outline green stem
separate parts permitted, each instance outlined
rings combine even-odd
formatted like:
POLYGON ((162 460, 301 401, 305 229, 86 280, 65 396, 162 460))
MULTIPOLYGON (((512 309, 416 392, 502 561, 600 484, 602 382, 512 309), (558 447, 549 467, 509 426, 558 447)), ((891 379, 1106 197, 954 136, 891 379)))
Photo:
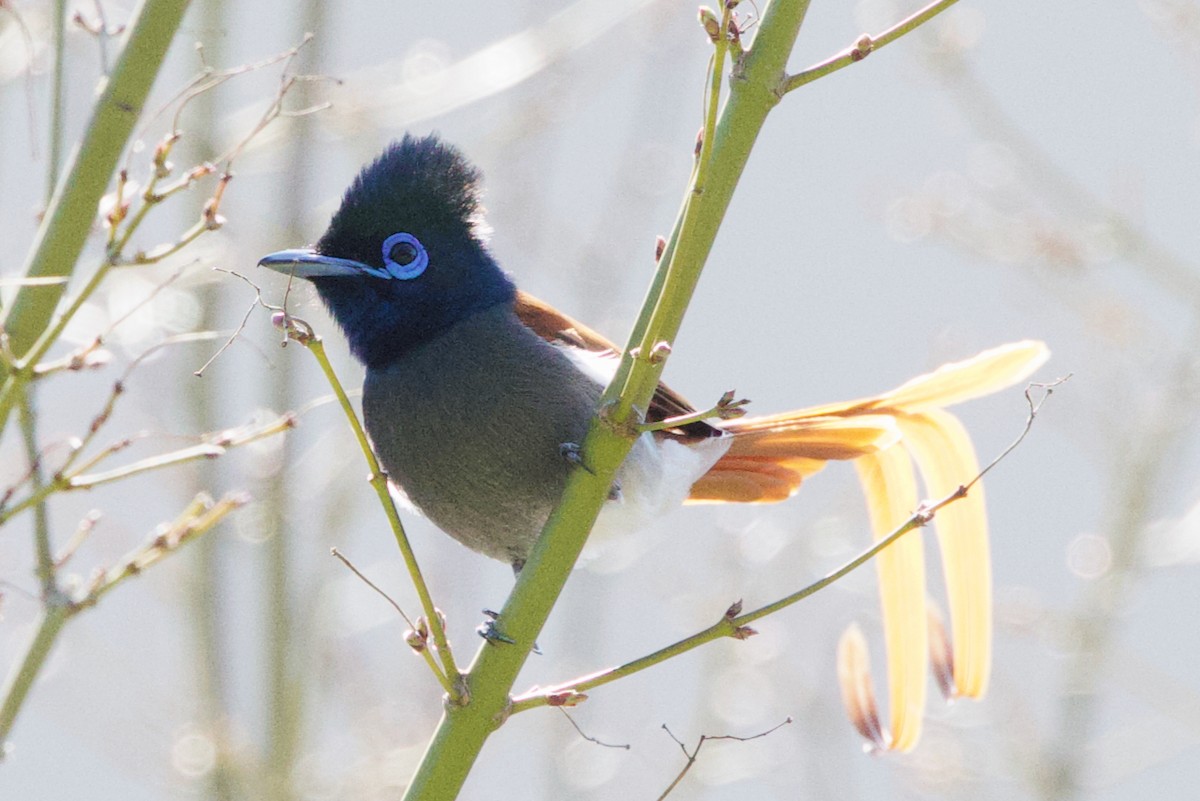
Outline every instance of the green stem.
POLYGON ((654 666, 719 638, 726 637, 744 638, 750 634, 744 627, 753 622, 790 606, 813 595, 867 563, 885 548, 904 535, 927 524, 933 511, 966 496, 955 493, 929 509, 915 514, 898 528, 866 549, 857 556, 815 582, 770 604, 741 615, 727 615, 712 626, 664 648, 618 667, 605 670, 575 680, 521 695, 513 699, 511 712, 515 713, 547 705, 557 696, 580 693, 612 682, 654 666))
POLYGON ((732 6, 724 3, 719 35, 715 42, 709 86, 709 95, 706 105, 705 121, 701 138, 701 145, 696 164, 696 173, 693 185, 693 193, 697 194, 702 193, 707 172, 710 166, 719 114, 721 92, 724 76, 725 59, 729 45, 727 32, 731 22, 732 6))
MULTIPOLYGON (((54 556, 50 537, 48 512, 45 500, 48 493, 41 495, 35 506, 34 515, 34 538, 37 563, 37 574, 42 586, 43 597, 51 597, 57 590, 54 556)), ((40 462, 40 454, 37 445, 36 418, 31 397, 32 389, 22 398, 20 417, 27 458, 29 464, 32 492, 36 494, 43 492, 46 485, 40 462)))
POLYGON ((621 425, 628 425, 635 407, 645 408, 660 379, 666 361, 648 358, 659 341, 673 342, 703 266, 754 143, 768 113, 781 101, 786 62, 808 6, 807 0, 776 0, 767 7, 752 46, 735 66, 731 76, 729 96, 714 135, 711 176, 698 171, 661 261, 659 271, 635 328, 616 378, 605 393, 604 402, 614 405, 610 416, 621 425))
POLYGON ((35 634, 20 662, 20 666, 11 676, 0 693, 0 738, 0 755, 3 750, 28 693, 50 654, 54 644, 69 615, 70 607, 67 597, 56 595, 48 598, 35 634))
POLYGON ((429 625, 444 672, 436 672, 452 703, 460 702, 462 690, 455 682, 459 674, 445 631, 440 614, 436 608, 406 534, 387 485, 387 476, 378 463, 367 436, 349 399, 326 354, 323 343, 318 336, 304 338, 303 343, 316 359, 333 390, 353 431, 370 469, 370 481, 385 511, 429 625))
POLYGON ((67 0, 55 0, 54 19, 54 51, 55 55, 52 91, 46 195, 46 202, 49 203, 58 182, 61 163, 64 131, 65 79, 65 61, 67 10, 67 0))
MULTIPOLYGON (((121 449, 116 446, 106 449, 71 471, 56 473, 49 482, 35 484, 30 494, 11 506, 0 509, 0 526, 26 509, 40 505, 50 495, 57 492, 87 489, 143 473, 197 460, 205 460, 223 456, 229 449, 282 433, 295 426, 295 419, 289 415, 284 415, 271 423, 234 437, 215 442, 203 443, 145 459, 106 471, 94 473, 86 472, 121 449)), ((74 462, 73 453, 63 471, 74 462)))
POLYGON ((799 87, 865 59, 871 53, 907 34, 955 4, 959 0, 937 0, 876 36, 864 35, 851 47, 829 59, 788 78, 783 88, 784 94, 799 87))
MULTIPOLYGON (((110 75, 102 81, 103 92, 96 102, 83 139, 72 156, 51 199, 22 273, 29 278, 69 276, 74 270, 97 209, 118 160, 139 117, 148 94, 188 4, 188 0, 143 0, 129 27, 119 60, 110 75)), ((62 284, 23 285, 2 321, 13 353, 22 358, 48 324, 64 288, 62 284)), ((16 395, 9 387, 15 376, 1 363, 0 376, 6 386, 0 397, 0 431, 5 427, 16 395)))
POLYGON ((250 496, 240 493, 230 493, 214 503, 206 494, 200 493, 166 530, 155 534, 149 544, 141 547, 121 559, 116 567, 109 569, 100 576, 81 598, 71 603, 69 612, 74 613, 95 605, 101 598, 129 579, 140 575, 148 568, 159 562, 182 546, 199 538, 217 526, 230 514, 250 502, 250 496))
POLYGON ((469 704, 448 707, 405 795, 406 799, 455 798, 488 736, 504 721, 510 710, 509 690, 556 601, 607 496, 616 471, 632 445, 637 422, 633 410, 649 401, 663 366, 660 360, 649 358, 654 344, 674 339, 751 148, 769 111, 779 102, 787 60, 808 7, 807 0, 773 0, 765 10, 753 46, 735 68, 729 96, 712 139, 711 169, 699 194, 694 182, 622 360, 622 366, 602 397, 602 414, 594 418, 582 446, 590 470, 573 471, 561 502, 553 512, 502 611, 499 623, 514 645, 481 647, 466 676, 469 704))

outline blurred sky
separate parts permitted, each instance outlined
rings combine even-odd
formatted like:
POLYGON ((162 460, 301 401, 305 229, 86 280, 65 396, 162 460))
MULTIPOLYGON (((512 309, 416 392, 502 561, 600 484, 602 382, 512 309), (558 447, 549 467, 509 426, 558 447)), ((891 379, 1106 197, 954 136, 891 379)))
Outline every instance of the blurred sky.
MULTIPOLYGON (((1055 353, 1041 379, 1072 373, 1022 446, 987 479, 998 604, 996 677, 986 702, 932 708, 924 742, 912 755, 865 758, 839 707, 832 657, 839 632, 858 619, 881 651, 873 576, 868 569, 762 625, 749 643, 722 642, 597 692, 574 716, 589 735, 633 747, 615 751, 584 742, 557 712, 518 715, 487 744, 463 799, 656 797, 683 765, 662 724, 691 744, 700 734, 754 734, 792 715, 796 722, 759 741, 710 743, 677 798, 1186 798, 1200 782, 1200 652, 1196 465, 1197 221, 1200 6, 1191 1, 962 3, 942 18, 858 64, 789 95, 770 116, 729 210, 665 377, 698 404, 735 387, 761 414, 875 393, 946 361, 1021 338, 1044 339, 1055 353)), ((179 267, 192 266, 109 341, 120 363, 173 332, 237 326, 255 296, 247 285, 210 267, 242 271, 278 304, 283 280, 253 272, 262 253, 315 241, 359 166, 401 133, 439 131, 483 168, 493 253, 522 286, 621 342, 650 280, 655 235, 668 233, 689 175, 710 49, 690 4, 673 0, 412 4, 357 0, 325 7, 299 68, 339 79, 309 85, 309 98, 332 106, 300 123, 280 121, 239 155, 223 208, 227 227, 162 269, 117 274, 72 330, 85 341, 179 267)), ((81 574, 113 561, 184 504, 198 485, 255 492, 282 476, 283 513, 258 503, 215 534, 207 562, 189 550, 116 592, 71 624, 18 724, 0 779, 0 799, 208 799, 217 752, 227 748, 250 774, 268 751, 266 564, 284 553, 290 571, 301 744, 292 776, 298 799, 396 798, 440 712, 437 690, 401 641, 402 623, 327 553, 335 544, 412 611, 417 606, 339 411, 327 403, 307 411, 287 445, 270 441, 231 455, 203 474, 188 469, 58 501, 54 526, 65 533, 92 507, 107 514, 72 566, 81 574), (215 613, 222 661, 211 664, 196 639, 197 571, 220 569, 215 613), (219 737, 205 721, 204 683, 219 675, 225 728, 219 737), (268 550, 272 514, 281 520, 287 549, 268 550)), ((517 688, 556 681, 635 657, 707 625, 735 598, 762 604, 831 569, 866 542, 867 523, 853 469, 836 464, 779 507, 684 509, 575 574, 517 688)), ((239 342, 196 379, 217 342, 173 350, 140 367, 112 425, 116 431, 195 432, 187 404, 202 396, 218 426, 234 426, 326 396, 329 390, 301 348, 280 348, 266 312, 256 311, 239 342)), ((32 32, 32 53, 9 16, 0 14, 0 274, 18 273, 44 199, 49 93, 48 2, 11 4, 32 32)), ((162 104, 198 69, 197 41, 215 66, 251 63, 295 45, 310 22, 298 3, 204 4, 197 0, 155 90, 162 104)), ((511 585, 510 573, 412 518, 409 530, 464 661, 483 607, 498 607, 511 585)), ((239 140, 275 94, 277 69, 231 81, 184 119, 179 162, 213 155, 191 131, 208 130, 217 151, 239 140)), ((916 2, 813 3, 790 66, 798 71, 917 9, 916 2)), ((0 664, 14 661, 37 613, 25 522, 0 537, 0 664)), ((80 433, 120 370, 54 380, 41 392, 45 443, 80 433)), ((986 461, 1021 431, 1027 409, 1019 388, 957 409, 986 461)), ((69 141, 83 129, 101 61, 96 40, 74 27, 68 38, 69 141)), ((324 313, 301 286, 289 306, 324 332, 348 386, 362 377, 324 313)), ((172 239, 192 221, 204 190, 149 222, 143 247, 172 239)), ((0 449, 2 485, 21 473, 12 436, 0 449)), ((156 120, 131 160, 136 176, 165 127, 156 120)), ((132 3, 103 3, 109 23, 127 20, 132 3)), ((96 264, 98 238, 82 263, 96 264)))

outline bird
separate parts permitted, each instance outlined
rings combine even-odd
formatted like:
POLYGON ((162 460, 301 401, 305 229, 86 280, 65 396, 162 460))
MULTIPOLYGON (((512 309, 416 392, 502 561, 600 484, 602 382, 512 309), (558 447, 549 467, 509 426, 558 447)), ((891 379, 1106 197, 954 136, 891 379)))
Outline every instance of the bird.
MULTIPOLYGON (((518 288, 489 251, 481 201, 481 173, 458 149, 436 136, 406 136, 392 143, 353 180, 325 231, 312 247, 279 251, 263 257, 258 265, 309 281, 348 341, 350 352, 365 368, 362 398, 363 423, 380 463, 397 491, 438 527, 467 547, 520 569, 581 458, 578 452, 605 386, 619 361, 620 349, 601 334, 518 288)), ((755 417, 695 420, 695 406, 662 384, 644 412, 645 423, 666 423, 690 416, 694 419, 641 432, 621 468, 593 532, 632 532, 683 503, 774 503, 790 498, 828 460, 849 460, 890 446, 900 437, 892 418, 860 404, 755 417)))

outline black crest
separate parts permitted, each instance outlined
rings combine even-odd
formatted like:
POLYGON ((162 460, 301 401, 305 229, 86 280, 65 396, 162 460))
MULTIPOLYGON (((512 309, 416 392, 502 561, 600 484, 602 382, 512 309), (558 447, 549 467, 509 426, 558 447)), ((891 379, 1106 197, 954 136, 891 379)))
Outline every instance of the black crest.
POLYGON ((406 134, 402 140, 393 143, 374 161, 362 170, 344 196, 342 203, 315 249, 325 255, 348 258, 375 265, 379 262, 377 243, 398 230, 407 231, 423 239, 471 232, 480 216, 479 191, 480 173, 456 148, 441 141, 434 135, 418 138, 406 134))

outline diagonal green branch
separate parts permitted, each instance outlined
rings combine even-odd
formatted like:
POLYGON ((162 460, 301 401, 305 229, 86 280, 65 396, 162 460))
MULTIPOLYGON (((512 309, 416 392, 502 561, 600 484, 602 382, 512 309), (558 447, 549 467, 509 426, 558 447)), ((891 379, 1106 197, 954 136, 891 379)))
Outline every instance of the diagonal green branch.
POLYGON ((914 30, 955 4, 959 0, 936 0, 925 7, 877 35, 863 34, 855 44, 832 57, 788 78, 783 88, 784 93, 790 92, 806 84, 865 59, 869 55, 914 30))
MULTIPOLYGON (((109 76, 101 82, 102 90, 83 138, 70 158, 47 209, 24 268, 26 278, 69 276, 76 265, 101 199, 140 114, 173 37, 188 6, 188 0, 143 0, 128 30, 120 57, 109 76)), ((11 351, 20 359, 50 321, 64 287, 63 283, 24 284, 0 324, 9 337, 11 351)), ((0 430, 6 425, 15 395, 11 390, 4 394, 8 401, 0 406, 0 430)), ((6 384, 18 378, 0 363, 0 380, 6 384)))
POLYGON ((183 545, 199 537, 217 525, 230 513, 248 502, 248 496, 233 492, 215 503, 201 493, 173 523, 155 532, 149 542, 124 557, 115 568, 98 573, 87 588, 74 597, 56 586, 44 593, 42 614, 33 637, 17 661, 17 666, 0 687, 0 761, 4 755, 4 745, 14 726, 30 690, 43 669, 66 622, 74 615, 94 605, 102 596, 183 545))
MULTIPOLYGON (((287 328, 289 338, 299 341, 313 354, 336 396, 370 468, 369 480, 382 505, 420 601, 433 638, 434 647, 441 662, 440 670, 431 660, 427 661, 452 702, 458 703, 462 691, 457 682, 459 673, 448 639, 442 617, 435 605, 388 488, 387 475, 378 462, 366 433, 352 405, 325 352, 322 340, 311 333, 306 323, 301 329, 287 328)), ((290 318, 291 323, 300 322, 290 318)))
POLYGON ((481 647, 467 674, 468 704, 448 707, 404 798, 409 799, 455 798, 487 737, 504 722, 511 708, 510 689, 562 589, 610 489, 614 475, 632 445, 638 423, 636 408, 644 408, 661 374, 664 360, 649 357, 656 343, 673 341, 753 144, 770 110, 780 101, 787 60, 808 7, 808 0, 775 0, 766 8, 751 50, 734 66, 728 100, 712 135, 710 159, 699 164, 640 317, 632 333, 621 368, 603 396, 601 411, 593 421, 582 447, 589 469, 574 471, 560 504, 551 516, 502 611, 498 625, 515 644, 481 647))

